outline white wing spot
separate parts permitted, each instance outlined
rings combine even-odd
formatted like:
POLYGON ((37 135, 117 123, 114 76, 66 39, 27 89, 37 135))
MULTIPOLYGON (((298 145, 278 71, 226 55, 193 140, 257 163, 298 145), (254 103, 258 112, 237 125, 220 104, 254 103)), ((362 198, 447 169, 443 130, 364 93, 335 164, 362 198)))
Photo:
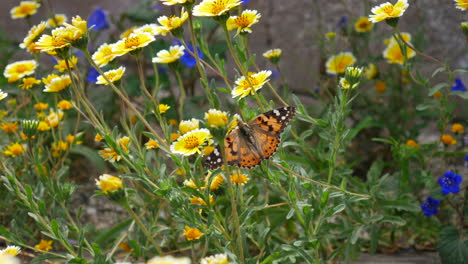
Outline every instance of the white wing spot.
POLYGON ((286 116, 282 116, 281 119, 284 120, 286 119, 286 116))
POLYGON ((219 163, 222 161, 221 158, 218 158, 217 161, 219 163))
POLYGON ((276 108, 273 112, 276 116, 280 116, 280 113, 276 108))

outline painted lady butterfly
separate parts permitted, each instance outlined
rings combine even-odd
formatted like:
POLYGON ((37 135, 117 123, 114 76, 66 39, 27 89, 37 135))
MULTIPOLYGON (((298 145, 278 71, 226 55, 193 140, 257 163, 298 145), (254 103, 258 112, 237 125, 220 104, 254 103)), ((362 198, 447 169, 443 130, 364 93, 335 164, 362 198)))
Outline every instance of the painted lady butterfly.
MULTIPOLYGON (((267 159, 275 153, 280 142, 281 134, 289 123, 296 113, 296 108, 290 106, 272 110, 259 115, 247 123, 238 120, 238 126, 229 133, 224 142, 227 161, 229 165, 247 168, 251 168, 260 164, 262 160, 267 159)), ((223 165, 222 156, 219 145, 217 146, 205 161, 205 166, 212 170, 217 168, 223 165)))

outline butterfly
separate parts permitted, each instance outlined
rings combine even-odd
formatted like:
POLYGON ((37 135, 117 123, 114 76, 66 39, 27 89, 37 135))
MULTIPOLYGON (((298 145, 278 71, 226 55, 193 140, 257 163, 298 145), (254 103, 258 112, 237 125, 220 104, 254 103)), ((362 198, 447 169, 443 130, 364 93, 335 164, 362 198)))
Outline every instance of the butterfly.
MULTIPOLYGON (((280 142, 281 135, 284 130, 296 113, 296 107, 288 106, 272 110, 259 115, 247 123, 238 120, 238 126, 231 131, 224 140, 225 151, 228 164, 239 167, 250 168, 257 166, 264 160, 272 156, 276 151, 280 142)), ((205 166, 209 169, 213 170, 223 165, 222 155, 220 150, 220 146, 217 146, 205 161, 205 166)))

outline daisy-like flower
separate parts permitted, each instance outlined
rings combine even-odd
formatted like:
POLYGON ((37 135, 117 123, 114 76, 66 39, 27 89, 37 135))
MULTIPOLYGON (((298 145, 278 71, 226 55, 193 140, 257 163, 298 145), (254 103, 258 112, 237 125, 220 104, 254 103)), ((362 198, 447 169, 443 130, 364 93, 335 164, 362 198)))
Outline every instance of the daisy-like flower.
POLYGON ((239 185, 243 185, 249 181, 250 180, 247 175, 243 174, 233 174, 232 173, 231 178, 232 183, 239 185))
POLYGON ((128 146, 130 142, 130 138, 127 136, 125 136, 120 138, 119 137, 118 142, 122 149, 125 153, 129 153, 127 152, 129 151, 128 146))
POLYGON ((121 38, 119 39, 124 39, 130 36, 138 27, 134 26, 126 30, 122 33, 121 33, 119 37, 121 38))
MULTIPOLYGON (((125 72, 125 67, 122 66, 118 68, 113 70, 106 71, 104 74, 109 81, 113 83, 120 80, 125 72)), ((97 81, 96 84, 99 84, 110 85, 101 74, 97 77, 97 81)))
POLYGON ((191 262, 189 258, 188 257, 184 257, 176 258, 172 256, 158 256, 150 259, 146 264, 191 264, 191 262))
POLYGON ((187 240, 191 241, 193 240, 197 240, 201 238, 204 234, 197 228, 190 228, 189 226, 185 226, 184 232, 184 236, 185 236, 187 240))
MULTIPOLYGON (((214 176, 209 187, 209 188, 211 191, 216 190, 219 188, 224 181, 224 179, 222 175, 220 174, 216 174, 218 175, 214 176)), ((207 176, 206 180, 206 184, 208 184, 208 182, 209 178, 207 176)), ((210 202, 211 204, 211 201, 210 202)))
POLYGON ((326 71, 328 74, 335 75, 346 72, 345 71, 346 67, 352 65, 356 63, 356 59, 352 53, 350 52, 342 52, 329 58, 326 62, 326 71))
MULTIPOLYGON (((388 63, 395 64, 393 63, 400 64, 404 64, 405 60, 405 58, 400 48, 399 44, 395 42, 396 43, 389 44, 383 52, 383 56, 387 61, 388 63)), ((412 58, 416 55, 414 51, 410 48, 405 46, 406 48, 406 55, 408 59, 412 58)))
POLYGON ((99 153, 103 159, 104 159, 112 163, 117 162, 115 161, 120 161, 121 157, 113 148, 106 148, 103 150, 99 151, 99 153))
POLYGON ((263 53, 263 57, 264 57, 270 60, 274 64, 278 62, 281 56, 282 52, 282 50, 280 49, 270 49, 263 53))
POLYGON ((40 4, 34 1, 21 1, 19 5, 11 9, 10 12, 12 19, 26 18, 36 13, 38 8, 40 7, 40 4))
POLYGON ((45 88, 43 91, 46 92, 58 92, 68 87, 71 83, 71 79, 69 75, 63 75, 51 79, 49 83, 43 82, 46 83, 45 88))
POLYGON ((20 89, 22 89, 26 90, 32 88, 33 86, 41 83, 41 80, 39 80, 34 77, 27 77, 22 79, 22 83, 19 86, 20 89))
POLYGON ((195 183, 192 179, 190 179, 186 180, 188 179, 184 180, 183 185, 184 183, 184 186, 194 189, 197 189, 197 187, 195 183))
POLYGON ((167 6, 179 4, 184 4, 188 2, 193 2, 193 0, 159 0, 165 5, 169 5, 167 6))
POLYGON ((468 9, 468 0, 454 0, 456 4, 456 8, 461 10, 464 11, 468 9))
POLYGON ((16 132, 18 129, 18 124, 15 122, 2 122, 0 126, 0 129, 7 133, 11 134, 16 132))
POLYGON ((150 138, 146 144, 145 142, 146 149, 154 149, 159 148, 160 145, 159 144, 156 140, 151 139, 150 138))
POLYGON ((101 189, 104 194, 118 190, 122 189, 123 187, 123 182, 121 178, 107 174, 102 174, 104 175, 99 176, 99 179, 96 179, 96 185, 101 189))
POLYGON ((52 111, 52 109, 49 114, 46 118, 45 121, 49 126, 53 128, 58 126, 63 118, 64 113, 60 110, 56 111, 52 111))
MULTIPOLYGON (((59 72, 63 72, 67 71, 67 65, 65 59, 61 60, 59 60, 55 66, 54 64, 54 68, 58 70, 59 72)), ((68 60, 68 64, 70 68, 74 68, 78 61, 78 58, 74 56, 73 56, 69 59, 68 60)))
POLYGON ((261 15, 258 11, 254 10, 245 10, 238 16, 232 16, 227 19, 226 24, 228 30, 232 30, 237 29, 237 31, 236 35, 240 34, 241 33, 252 33, 251 26, 259 22, 261 15))
POLYGON ((405 12, 409 5, 407 0, 398 0, 398 2, 394 5, 388 2, 382 4, 378 6, 373 7, 371 10, 372 13, 369 17, 370 21, 374 23, 390 19, 397 18, 403 15, 404 11, 405 12))
POLYGON ((106 65, 115 58, 120 55, 116 52, 114 52, 114 48, 115 44, 111 44, 103 43, 92 56, 93 61, 99 66, 102 67, 106 65))
MULTIPOLYGON (((200 197, 194 196, 192 196, 190 200, 190 203, 196 205, 200 205, 207 206, 207 204, 205 200, 200 197)), ((212 195, 209 195, 209 200, 210 204, 214 204, 214 199, 212 195)))
POLYGON ((166 111, 170 109, 170 106, 166 104, 160 104, 159 103, 158 108, 160 114, 164 114, 166 111))
POLYGON ((223 253, 225 254, 218 254, 211 256, 206 257, 202 259, 201 258, 200 264, 228 264, 228 259, 229 261, 227 254, 223 253))
POLYGON ((370 31, 372 28, 372 24, 367 17, 362 17, 358 18, 354 25, 355 32, 356 31, 362 33, 370 31))
POLYGON ((34 109, 38 111, 42 111, 46 110, 49 106, 49 104, 40 102, 39 102, 35 104, 34 105, 34 109))
POLYGON ((347 79, 343 77, 341 77, 339 83, 340 87, 345 90, 349 89, 353 89, 357 87, 357 84, 354 84, 352 87, 351 85, 347 79))
POLYGON ((121 56, 129 52, 131 52, 141 48, 145 47, 155 40, 154 36, 150 34, 143 32, 134 32, 127 37, 119 41, 113 46, 113 50, 112 51, 120 56, 121 56))
POLYGON ((50 130, 52 128, 44 121, 40 121, 38 126, 37 129, 38 131, 42 132, 50 130))
POLYGON ((147 24, 139 27, 134 30, 134 32, 142 33, 146 33, 154 36, 159 34, 158 26, 156 24, 152 23, 153 24, 147 24))
POLYGON ((57 107, 62 110, 68 110, 72 108, 73 106, 70 101, 66 100, 60 100, 62 101, 58 102, 57 107))
POLYGON ((190 120, 182 120, 179 124, 179 130, 182 135, 199 128, 199 122, 200 120, 193 118, 190 120))
POLYGON ((152 59, 153 64, 154 63, 170 63, 174 62, 184 55, 184 51, 185 49, 183 46, 179 45, 174 45, 169 48, 169 50, 162 50, 157 53, 157 56, 152 59))
POLYGON ((183 24, 188 18, 188 13, 184 10, 182 10, 180 17, 176 16, 168 16, 170 17, 165 16, 161 16, 157 19, 160 26, 157 26, 156 31, 160 34, 164 36, 165 36, 170 32, 175 30, 181 27, 183 24))
POLYGON ((453 124, 451 129, 452 133, 458 134, 460 133, 464 133, 464 128, 462 124, 458 123, 455 123, 453 124))
POLYGON ((53 241, 51 240, 42 240, 38 243, 40 244, 35 245, 35 248, 40 250, 47 251, 51 250, 52 248, 53 241))
POLYGON ((35 44, 35 49, 36 49, 42 52, 54 52, 61 49, 71 46, 71 41, 75 41, 81 37, 80 32, 72 29, 67 29, 64 27, 60 27, 54 29, 51 33, 51 35, 43 34, 35 44))
POLYGON ((9 145, 4 149, 3 154, 5 156, 15 157, 24 153, 25 150, 23 146, 17 142, 16 142, 9 145))
MULTIPOLYGON (((400 33, 401 38, 406 42, 410 42, 412 38, 411 34, 406 32, 401 32, 403 33, 400 33)), ((389 45, 397 42, 394 36, 391 37, 384 40, 384 44, 388 46, 389 45)))
POLYGON ((216 128, 220 128, 226 126, 228 122, 228 116, 227 112, 225 112, 218 110, 214 109, 210 109, 205 113, 204 117, 209 127, 216 128))
POLYGON ((98 132, 95 136, 94 140, 95 142, 99 142, 103 140, 104 139, 98 132))
POLYGON ((19 46, 23 49, 28 48, 39 36, 45 30, 47 23, 43 21, 37 25, 33 26, 29 31, 27 35, 19 46))
POLYGON ((457 139, 456 141, 452 136, 447 134, 442 134, 444 135, 441 135, 440 139, 443 144, 447 146, 449 145, 453 145, 457 143, 457 139))
POLYGON ((4 92, 0 89, 0 101, 4 99, 8 96, 8 93, 4 92))
POLYGON ((452 193, 458 193, 460 190, 460 184, 462 181, 462 176, 452 171, 449 171, 444 173, 444 176, 439 178, 438 181, 439 184, 442 188, 442 194, 445 195, 452 193))
POLYGON ((76 16, 72 18, 72 24, 64 23, 64 25, 68 28, 74 28, 80 31, 83 36, 85 33, 86 35, 88 26, 87 25, 87 21, 82 19, 80 16, 76 16))
POLYGON ((212 138, 212 136, 208 129, 202 129, 196 129, 191 131, 184 135, 179 137, 176 142, 173 143, 170 148, 173 153, 177 154, 181 154, 185 156, 192 155, 196 153, 201 153, 202 148, 200 148, 212 138))
POLYGON ((371 63, 366 67, 365 66, 364 73, 365 77, 369 80, 375 79, 378 75, 379 73, 378 68, 375 64, 371 63))
POLYGON ((171 140, 172 141, 176 141, 178 138, 179 140, 180 134, 178 133, 172 133, 170 134, 171 140))
POLYGON ((409 139, 411 140, 406 141, 405 145, 408 146, 415 148, 419 147, 419 145, 416 141, 409 139))
POLYGON ((241 0, 203 0, 202 2, 197 5, 193 8, 193 15, 196 16, 204 16, 213 17, 220 16, 226 13, 233 8, 241 4, 241 0))
POLYGON ((66 21, 67 23, 67 16, 64 14, 56 14, 54 17, 47 20, 47 23, 49 27, 57 27, 63 25, 66 21))
POLYGON ((248 73, 249 82, 244 76, 238 78, 235 82, 236 86, 231 93, 233 98, 237 97, 242 98, 246 96, 255 94, 256 91, 262 88, 265 83, 269 81, 268 77, 269 78, 272 73, 270 70, 264 70, 257 73, 248 73), (250 85, 249 83, 250 80, 250 85))
POLYGON ((18 61, 7 65, 5 68, 4 72, 4 76, 9 79, 7 80, 10 82, 14 82, 25 76, 30 75, 34 73, 36 68, 37 68, 37 64, 36 61, 32 60, 21 60, 23 61, 18 61))
POLYGON ((7 246, 5 249, 1 250, 0 251, 0 255, 3 255, 16 256, 21 252, 21 248, 18 246, 7 246))

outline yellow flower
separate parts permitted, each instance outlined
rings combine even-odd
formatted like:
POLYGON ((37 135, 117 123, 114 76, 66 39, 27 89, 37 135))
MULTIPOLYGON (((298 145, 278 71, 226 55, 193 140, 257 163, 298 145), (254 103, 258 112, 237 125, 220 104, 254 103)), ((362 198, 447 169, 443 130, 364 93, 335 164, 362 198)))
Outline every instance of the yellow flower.
POLYGON ((282 50, 280 49, 270 49, 263 53, 263 57, 267 58, 268 59, 274 63, 278 61, 282 53, 282 50))
POLYGON ((103 140, 104 139, 98 132, 95 136, 94 141, 99 142, 103 140))
POLYGON ((247 175, 243 174, 233 174, 232 173, 231 178, 232 183, 239 185, 243 185, 249 181, 250 180, 247 175))
POLYGON ((34 73, 36 68, 37 68, 37 64, 36 61, 32 60, 21 60, 23 61, 18 61, 7 65, 5 68, 4 72, 4 76, 9 79, 7 80, 10 82, 14 82, 25 76, 30 75, 34 73))
POLYGON ((248 73, 248 76, 250 83, 246 80, 245 76, 243 76, 239 78, 235 81, 236 87, 232 90, 232 94, 231 92, 233 98, 238 97, 242 98, 246 96, 255 94, 256 91, 262 88, 265 83, 269 81, 268 77, 269 78, 272 72, 268 70, 264 70, 257 73, 248 73))
POLYGON ((7 246, 5 249, 1 250, 0 251, 0 256, 5 255, 13 256, 17 256, 21 251, 21 248, 18 246, 7 246))
POLYGON ((153 64, 154 63, 171 63, 177 60, 182 56, 184 55, 184 50, 186 49, 182 46, 178 45, 174 45, 169 48, 169 50, 160 50, 157 54, 157 56, 152 59, 153 64))
POLYGON ((351 88, 352 89, 356 88, 357 86, 357 84, 354 84, 352 88, 351 85, 346 78, 342 77, 341 76, 339 83, 339 84, 341 88, 346 90, 351 88))
POLYGON ((82 19, 80 16, 76 16, 72 18, 72 24, 64 23, 65 26, 69 28, 71 27, 72 28, 76 29, 80 31, 82 35, 86 34, 87 30, 87 21, 82 19))
POLYGON ((165 5, 169 5, 167 6, 178 4, 183 4, 189 2, 193 2, 193 0, 159 0, 165 5))
POLYGON ((380 93, 382 94, 385 93, 386 89, 386 83, 380 80, 377 80, 375 86, 375 90, 380 93))
POLYGON ((232 16, 227 19, 226 24, 228 30, 238 29, 237 30, 236 36, 237 35, 241 33, 252 33, 251 26, 259 22, 259 20, 261 16, 256 10, 245 10, 238 16, 232 16))
POLYGON ((67 18, 65 14, 56 14, 54 17, 47 20, 47 23, 49 27, 57 27, 64 24, 67 20, 67 18))
MULTIPOLYGON (((400 64, 404 64, 405 60, 405 58, 401 50, 399 45, 395 42, 396 43, 390 44, 387 47, 383 52, 383 56, 387 61, 387 62, 392 64, 395 63, 400 64)), ((409 59, 415 56, 415 52, 411 49, 408 47, 406 47, 406 54, 408 59, 409 59)))
POLYGON ((58 126, 60 122, 63 118, 63 112, 59 110, 57 112, 53 111, 50 111, 49 115, 47 116, 45 121, 49 126, 53 128, 58 126))
POLYGON ((362 17, 358 18, 354 25, 354 27, 356 31, 361 33, 369 31, 372 29, 372 24, 367 17, 362 17))
POLYGON ((2 122, 1 126, 0 124, 0 129, 7 133, 15 133, 18 129, 18 124, 14 122, 2 122))
POLYGON ((0 101, 4 99, 8 96, 8 93, 3 92, 0 88, 0 101))
POLYGON ((53 142, 52 147, 53 150, 58 151, 66 151, 68 148, 68 142, 63 141, 59 140, 61 141, 53 142))
POLYGON ((356 59, 352 53, 350 52, 342 52, 329 58, 326 62, 326 71, 328 74, 335 75, 346 72, 345 71, 346 67, 352 65, 356 63, 356 59))
MULTIPOLYGON (((59 60, 55 66, 53 67, 59 70, 59 72, 63 72, 67 71, 67 65, 65 60, 59 60)), ((70 68, 70 69, 74 68, 78 61, 78 58, 74 56, 72 56, 71 59, 68 60, 68 64, 70 68)))
POLYGON ((191 131, 199 128, 199 120, 194 118, 190 120, 184 120, 180 122, 179 126, 179 130, 182 135, 183 135, 191 131))
POLYGON ((328 40, 333 40, 336 36, 336 32, 330 31, 332 32, 329 32, 325 33, 326 38, 330 39, 328 40))
POLYGON ((456 4, 456 8, 461 10, 463 11, 468 9, 468 0, 455 0, 456 4))
POLYGON ((364 74, 368 80, 369 80, 373 79, 377 77, 379 73, 378 69, 376 65, 372 63, 370 63, 364 70, 364 74))
POLYGON ((197 187, 195 183, 192 179, 188 179, 190 180, 184 180, 183 185, 184 183, 184 186, 194 189, 197 189, 197 187))
POLYGON ((139 27, 134 30, 134 32, 142 33, 146 33, 154 36, 159 34, 158 26, 156 24, 152 23, 153 24, 147 24, 139 27))
POLYGON ((134 32, 127 37, 117 42, 113 47, 113 52, 121 56, 129 52, 142 48, 146 46, 155 40, 154 36, 147 33, 139 32, 134 32))
MULTIPOLYGON (((206 206, 208 204, 201 198, 196 196, 192 196, 190 200, 190 203, 196 205, 202 205, 206 206)), ((213 204, 214 203, 214 199, 213 199, 212 195, 209 195, 210 204, 213 204)))
POLYGON ((152 149, 159 148, 159 146, 160 146, 156 140, 151 139, 150 138, 146 144, 145 142, 146 149, 149 149, 147 150, 152 149))
MULTIPOLYGON (((111 83, 113 83, 120 80, 125 72, 125 67, 122 66, 118 68, 113 70, 110 70, 104 73, 104 74, 111 83)), ((102 75, 97 76, 97 80, 96 84, 100 84, 109 85, 109 84, 102 75)))
MULTIPOLYGON (((209 188, 211 191, 216 190, 218 189, 220 185, 224 182, 224 179, 222 175, 220 174, 216 174, 218 175, 214 176, 209 187, 209 188)), ((210 178, 206 178, 206 183, 208 183, 208 179, 210 178)), ((210 202, 211 204, 211 201, 210 202)))
POLYGON ((185 236, 187 240, 191 241, 192 240, 196 240, 200 239, 203 235, 203 233, 197 228, 190 228, 189 226, 185 226, 184 232, 184 236, 185 236))
POLYGON ((29 47, 39 36, 45 29, 47 24, 46 22, 42 22, 37 25, 33 26, 29 31, 27 35, 19 46, 21 47, 19 48, 25 49, 29 47))
POLYGON ((158 108, 160 114, 164 114, 166 111, 170 109, 170 106, 166 104, 160 104, 159 103, 158 108))
POLYGON ((115 44, 111 44, 103 43, 92 56, 93 61, 100 67, 107 65, 107 64, 119 55, 117 52, 114 52, 114 48, 115 44))
POLYGON ((460 133, 464 133, 464 129, 463 125, 460 124, 460 123, 456 123, 452 125, 451 131, 456 134, 460 133))
POLYGON ((171 140, 172 141, 176 141, 180 136, 180 134, 178 133, 172 133, 170 134, 171 140))
POLYGON ((24 153, 25 150, 23 146, 17 142, 15 142, 5 148, 3 152, 3 155, 8 156, 15 157, 24 153))
POLYGON ((241 4, 241 0, 203 0, 202 2, 197 5, 193 8, 193 15, 196 16, 209 16, 209 17, 222 15, 229 11, 231 9, 241 4))
POLYGON ((34 107, 35 110, 40 111, 46 110, 46 109, 50 106, 46 103, 39 102, 35 104, 34 107))
POLYGON ((215 147, 211 145, 208 145, 204 147, 202 152, 203 154, 203 156, 207 156, 211 154, 214 151, 215 147))
POLYGON ((35 248, 40 250, 47 251, 51 250, 52 248, 53 241, 51 240, 41 240, 39 244, 35 245, 35 248))
POLYGON ((442 95, 443 94, 439 91, 436 91, 433 95, 434 99, 440 99, 442 95))
POLYGON ((130 138, 126 136, 118 139, 118 143, 119 143, 122 149, 125 153, 128 153, 129 149, 128 150, 128 146, 130 142, 130 138))
POLYGON ((21 1, 19 5, 11 9, 10 12, 12 19, 26 18, 36 13, 38 8, 40 7, 40 4, 33 1, 21 1))
POLYGON ((178 123, 177 120, 173 119, 169 119, 168 122, 170 124, 173 126, 177 126, 178 123))
POLYGON ((45 52, 55 52, 55 51, 72 45, 71 44, 70 41, 73 41, 77 39, 77 32, 73 32, 63 27, 60 27, 53 30, 50 35, 45 34, 41 36, 37 42, 35 42, 36 47, 35 47, 38 51, 45 52))
POLYGON ((205 113, 204 117, 209 127, 218 128, 226 126, 228 122, 228 116, 227 112, 225 112, 218 110, 214 109, 210 109, 205 113))
POLYGON ((157 32, 162 35, 164 36, 166 35, 173 30, 178 28, 182 26, 182 24, 186 21, 188 17, 188 13, 186 11, 182 10, 180 17, 174 16, 168 16, 170 17, 165 16, 161 16, 157 19, 160 26, 157 26, 157 32))
POLYGON ((440 140, 446 145, 453 145, 457 143, 457 142, 452 136, 447 134, 443 134, 442 136, 441 134, 440 140))
POLYGON ((42 121, 40 121, 38 126, 37 129, 37 130, 42 132, 50 130, 51 128, 46 122, 42 121))
MULTIPOLYGON (((176 258, 172 256, 156 256, 158 257, 154 257, 147 262, 146 264, 190 264, 191 262, 189 258, 188 257, 184 257, 176 258)), ((169 1, 171 0, 167 0, 165 1, 169 1)))
POLYGON ((104 194, 118 190, 122 189, 123 187, 123 182, 121 178, 107 174, 102 174, 104 175, 99 176, 99 179, 96 179, 96 185, 101 189, 104 194))
POLYGON ((230 263, 228 262, 229 260, 227 254, 218 254, 210 256, 204 258, 200 260, 200 264, 226 264, 230 263))
POLYGON ((172 153, 179 154, 186 156, 192 155, 196 153, 201 153, 201 147, 212 138, 212 136, 208 129, 195 129, 180 137, 179 137, 177 141, 172 144, 170 148, 172 153))
POLYGON ((75 141, 75 136, 70 134, 68 134, 66 138, 66 141, 71 144, 75 141))
POLYGON ((113 148, 106 148, 103 150, 99 151, 99 153, 103 159, 107 160, 112 163, 118 161, 120 161, 121 157, 113 148))
POLYGON ((130 36, 137 28, 135 25, 134 27, 132 27, 128 29, 122 33, 121 32, 120 39, 124 39, 130 36))
POLYGON ((388 2, 382 4, 378 6, 372 7, 371 11, 373 14, 369 16, 370 21, 374 23, 393 18, 397 18, 403 15, 404 11, 405 12, 409 5, 407 1, 408 0, 398 0, 398 2, 394 5, 388 2))
POLYGON ((409 141, 406 141, 405 145, 408 146, 415 148, 419 147, 419 145, 416 141, 412 140, 407 140, 409 141))
POLYGON ((19 85, 19 88, 22 89, 29 89, 33 87, 34 85, 42 83, 40 82, 42 81, 37 79, 34 77, 27 77, 22 79, 22 84, 19 85))
POLYGON ((55 74, 49 74, 47 77, 43 78, 42 77, 42 82, 46 85, 50 84, 52 80, 53 79, 59 77, 59 75, 55 74))
POLYGON ((65 100, 61 100, 57 105, 59 109, 64 110, 68 110, 72 108, 74 106, 69 102, 71 101, 65 100))
POLYGON ((69 75, 64 75, 56 77, 55 77, 50 80, 50 83, 47 84, 44 80, 44 83, 46 83, 45 88, 43 91, 46 92, 58 92, 68 87, 71 83, 71 79, 69 75))
MULTIPOLYGON (((411 34, 410 34, 406 32, 401 32, 403 33, 400 33, 401 38, 406 42, 410 42, 412 38, 411 34)), ((389 45, 397 42, 394 36, 391 37, 386 39, 385 38, 384 43, 385 45, 389 45)))

